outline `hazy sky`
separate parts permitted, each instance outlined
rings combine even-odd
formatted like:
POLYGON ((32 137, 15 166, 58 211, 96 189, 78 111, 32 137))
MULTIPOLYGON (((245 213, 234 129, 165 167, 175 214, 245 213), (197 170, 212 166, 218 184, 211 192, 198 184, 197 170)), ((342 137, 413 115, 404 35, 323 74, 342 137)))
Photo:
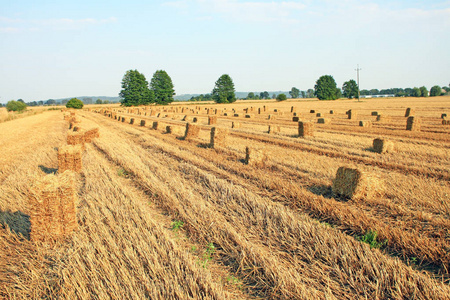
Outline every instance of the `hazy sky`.
POLYGON ((219 76, 226 73, 232 77, 237 91, 289 90, 294 86, 302 90, 313 88, 316 80, 322 75, 328 74, 334 77, 339 87, 347 80, 356 78, 355 67, 359 63, 362 70, 360 74, 361 89, 445 85, 450 84, 450 1, 375 1, 353 0, 296 1, 192 0, 170 1, 97 1, 93 0, 63 1, 42 1, 0 0, 0 102, 21 98, 28 101, 75 96, 118 96, 123 75, 131 68, 143 72, 149 82, 155 70, 164 69, 171 76, 177 94, 210 92, 219 76))

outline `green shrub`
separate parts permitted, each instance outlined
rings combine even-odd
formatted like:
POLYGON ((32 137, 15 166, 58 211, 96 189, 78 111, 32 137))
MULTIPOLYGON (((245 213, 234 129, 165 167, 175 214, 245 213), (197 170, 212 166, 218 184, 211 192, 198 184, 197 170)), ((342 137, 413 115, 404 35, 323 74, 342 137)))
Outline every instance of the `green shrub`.
POLYGON ((277 95, 276 100, 279 101, 283 101, 287 99, 287 96, 286 95, 282 93, 282 94, 277 95))
POLYGON ((69 100, 66 105, 66 108, 70 108, 79 109, 83 108, 84 105, 82 101, 76 98, 73 98, 69 100))
POLYGON ((27 107, 25 103, 18 101, 11 100, 6 104, 6 108, 8 111, 12 111, 19 112, 24 111, 27 107))

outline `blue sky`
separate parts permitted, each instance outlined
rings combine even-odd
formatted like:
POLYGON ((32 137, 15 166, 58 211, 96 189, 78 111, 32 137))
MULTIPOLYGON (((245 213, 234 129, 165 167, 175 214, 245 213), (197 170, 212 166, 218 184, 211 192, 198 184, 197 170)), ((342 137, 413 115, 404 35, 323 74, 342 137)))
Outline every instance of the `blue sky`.
POLYGON ((0 0, 0 102, 21 98, 28 101, 77 96, 118 96, 123 75, 130 69, 137 69, 150 80, 156 70, 165 69, 173 80, 177 94, 210 92, 219 76, 225 73, 232 77, 237 91, 289 90, 294 86, 302 90, 313 88, 316 80, 322 75, 328 74, 334 77, 339 87, 347 80, 356 78, 355 65, 360 64, 361 89, 445 85, 450 84, 450 1, 376 1, 354 0, 292 1, 194 0, 166 1, 42 1, 0 0))

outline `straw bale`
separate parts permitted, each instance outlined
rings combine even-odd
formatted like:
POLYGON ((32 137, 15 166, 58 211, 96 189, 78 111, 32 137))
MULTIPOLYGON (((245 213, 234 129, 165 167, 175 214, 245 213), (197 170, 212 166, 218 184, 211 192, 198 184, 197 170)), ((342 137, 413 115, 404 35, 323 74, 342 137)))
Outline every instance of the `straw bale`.
POLYGON ((258 114, 261 114, 262 110, 261 108, 258 108, 258 114))
POLYGON ((444 113, 442 114, 441 115, 441 119, 444 119, 448 116, 446 115, 448 114, 444 113))
POLYGON ((135 119, 134 118, 130 118, 130 124, 134 124, 135 119))
POLYGON ((210 146, 213 148, 217 146, 225 147, 226 146, 227 138, 229 132, 228 129, 213 127, 212 129, 211 127, 210 138, 210 146))
POLYGON ((50 174, 36 181, 30 190, 29 197, 30 217, 31 229, 30 236, 32 241, 36 241, 49 242, 61 239, 68 236, 77 229, 77 221, 76 217, 77 211, 77 201, 74 173, 69 170, 57 175, 50 174))
POLYGON ((182 119, 182 121, 186 121, 188 116, 186 115, 184 115, 182 119))
POLYGON ((420 131, 421 123, 421 119, 417 117, 411 116, 407 118, 407 121, 406 130, 413 131, 420 131))
POLYGON ((300 115, 296 112, 294 112, 293 115, 293 117, 298 116, 300 115))
POLYGON ((99 129, 97 128, 93 128, 91 129, 86 131, 84 137, 85 142, 89 143, 90 142, 95 138, 98 138, 99 136, 99 129))
POLYGON ((377 138, 373 140, 373 148, 375 152, 380 153, 392 152, 395 150, 393 142, 385 139, 379 138, 377 138))
POLYGON ((198 118, 196 117, 194 117, 192 122, 195 123, 199 122, 198 121, 198 118))
POLYGON ((334 111, 332 110, 331 109, 329 113, 331 114, 334 114, 334 111))
POLYGON ((356 119, 357 117, 357 112, 352 110, 349 110, 348 113, 348 119, 356 119))
POLYGON ((372 127, 372 122, 370 121, 364 120, 366 121, 362 120, 360 121, 359 122, 359 126, 364 127, 372 127))
POLYGON ((158 130, 159 123, 156 121, 155 120, 152 124, 152 129, 154 130, 158 130))
POLYGON ((343 196, 349 199, 356 200, 369 199, 375 195, 383 193, 383 183, 381 179, 374 174, 354 168, 343 167, 339 167, 336 174, 336 177, 333 182, 332 187, 333 194, 336 196, 343 196))
POLYGON ((122 122, 126 122, 127 120, 127 118, 126 117, 122 117, 121 120, 122 122))
POLYGON ((140 122, 140 126, 144 126, 143 127, 146 125, 146 121, 145 120, 141 120, 140 122))
POLYGON ((81 145, 67 145, 59 148, 58 151, 58 172, 61 173, 67 170, 70 170, 78 173, 81 172, 82 166, 82 149, 81 145))
POLYGON ((315 110, 310 110, 310 113, 315 113, 315 110))
POLYGON ((231 128, 241 128, 241 124, 238 122, 232 122, 232 124, 231 128))
POLYGON ((370 115, 374 116, 378 116, 378 112, 376 111, 374 111, 370 113, 372 114, 370 115))
POLYGON ((255 116, 252 114, 247 114, 246 113, 245 118, 252 118, 255 116))
POLYGON ((292 118, 293 122, 298 122, 299 121, 299 117, 297 116, 295 116, 292 118))
POLYGON ((442 121, 442 125, 450 125, 450 120, 444 119, 442 121))
POLYGON ((321 113, 316 113, 316 117, 321 117, 322 116, 321 113))
POLYGON ((228 113, 224 113, 223 116, 228 116, 228 113))
POLYGON ((415 110, 412 108, 407 108, 405 112, 405 117, 409 117, 414 115, 415 114, 415 110))
POLYGON ((234 117, 239 117, 240 116, 237 112, 236 114, 235 112, 234 117))
POLYGON ((296 110, 297 109, 293 106, 291 106, 291 113, 295 112, 296 110))
POLYGON ((253 166, 264 166, 267 158, 266 154, 264 150, 265 149, 258 149, 254 148, 246 147, 246 151, 245 164, 253 166))
POLYGON ((330 119, 326 118, 319 118, 317 122, 317 123, 322 124, 328 124, 332 121, 330 119))
POLYGON ((268 116, 268 120, 274 120, 277 118, 273 115, 269 114, 268 116))
POLYGON ((208 117, 208 125, 212 125, 217 124, 217 116, 212 116, 208 117))
POLYGON ((186 126, 186 128, 184 138, 186 140, 193 138, 197 138, 199 135, 200 131, 200 127, 197 125, 191 123, 187 123, 186 126))
POLYGON ((280 133, 281 129, 280 131, 280 126, 278 125, 274 125, 272 124, 268 126, 268 132, 269 134, 280 133))
POLYGON ((383 115, 378 114, 377 117, 377 119, 375 120, 382 122, 389 122, 391 120, 389 116, 383 115))
POLYGON ((79 131, 75 132, 68 132, 67 139, 67 144, 70 145, 78 145, 78 144, 82 145, 84 151, 84 146, 85 140, 84 131, 82 130, 79 131))
POLYGON ((70 112, 70 116, 75 116, 75 112, 70 112))
POLYGON ((301 137, 314 136, 314 124, 310 122, 300 122, 302 121, 298 122, 298 129, 299 137, 301 137))

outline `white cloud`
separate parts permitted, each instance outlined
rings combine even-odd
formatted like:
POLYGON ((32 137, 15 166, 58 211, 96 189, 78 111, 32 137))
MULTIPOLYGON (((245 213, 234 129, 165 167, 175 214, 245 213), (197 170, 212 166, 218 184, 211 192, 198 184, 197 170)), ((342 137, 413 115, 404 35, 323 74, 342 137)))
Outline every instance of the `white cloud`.
POLYGON ((0 32, 9 33, 14 33, 20 31, 20 29, 19 28, 11 27, 0 27, 0 32))

